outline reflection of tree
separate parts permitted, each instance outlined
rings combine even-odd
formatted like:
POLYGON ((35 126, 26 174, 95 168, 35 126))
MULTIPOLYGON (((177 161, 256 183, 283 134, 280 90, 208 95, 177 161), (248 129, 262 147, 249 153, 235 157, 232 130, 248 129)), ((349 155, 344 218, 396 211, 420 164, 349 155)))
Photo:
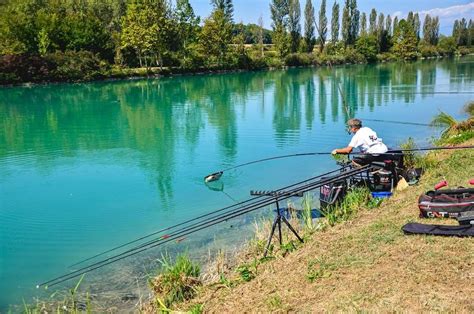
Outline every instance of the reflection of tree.
POLYGON ((321 121, 323 125, 325 122, 326 116, 327 98, 325 85, 324 80, 322 76, 319 76, 319 89, 318 93, 319 97, 318 96, 320 120, 321 121))
POLYGON ((315 104, 314 95, 315 91, 314 82, 312 78, 311 78, 307 80, 305 88, 305 112, 306 128, 308 129, 312 129, 312 124, 314 120, 314 108, 315 104))
POLYGON ((438 66, 449 74, 449 79, 450 84, 449 88, 454 91, 459 90, 463 88, 465 84, 471 83, 474 79, 474 68, 472 65, 472 61, 466 60, 465 58, 457 60, 450 59, 445 62, 439 63, 438 66))
POLYGON ((273 123, 276 134, 276 137, 279 143, 282 144, 288 141, 290 133, 294 133, 294 131, 299 131, 301 119, 301 114, 300 105, 301 101, 300 96, 300 83, 296 80, 297 72, 295 75, 295 71, 290 71, 286 72, 279 72, 277 78, 275 79, 274 102, 274 106, 273 123))
POLYGON ((421 97, 424 98, 427 96, 431 95, 435 92, 436 78, 436 72, 437 68, 435 62, 436 61, 426 61, 419 64, 421 86, 420 87, 421 97))
POLYGON ((324 122, 327 114, 328 95, 330 95, 332 120, 336 121, 341 113, 347 118, 337 86, 338 80, 354 115, 367 104, 371 110, 376 106, 388 101, 389 92, 393 99, 414 102, 416 90, 426 93, 434 93, 436 85, 436 77, 439 73, 449 75, 452 91, 472 82, 474 67, 462 59, 458 61, 447 60, 412 63, 399 63, 314 69, 293 69, 286 71, 275 71, 189 77, 177 77, 169 79, 129 81, 71 85, 62 84, 29 88, 14 88, 0 89, 0 157, 26 154, 37 159, 40 167, 50 167, 54 159, 61 156, 73 156, 84 150, 103 150, 119 148, 133 149, 140 153, 142 167, 147 168, 164 199, 172 197, 172 178, 178 141, 185 141, 190 156, 199 143, 200 135, 206 126, 216 133, 216 145, 231 163, 237 152, 237 137, 239 133, 237 119, 237 109, 241 108, 245 119, 245 105, 250 97, 261 97, 267 93, 273 93, 267 104, 273 106, 272 120, 275 136, 279 144, 286 142, 300 129, 303 101, 305 109, 305 124, 309 128, 313 125, 316 105, 315 96, 316 88, 318 94, 319 120, 324 122), (418 89, 418 72, 422 87, 418 89))

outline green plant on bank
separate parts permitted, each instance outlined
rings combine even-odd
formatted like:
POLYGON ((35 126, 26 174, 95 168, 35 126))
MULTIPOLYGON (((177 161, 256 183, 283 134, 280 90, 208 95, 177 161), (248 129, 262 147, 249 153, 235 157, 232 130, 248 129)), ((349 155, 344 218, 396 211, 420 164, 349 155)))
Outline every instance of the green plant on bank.
POLYGON ((430 125, 436 127, 444 127, 440 139, 436 142, 439 144, 455 144, 463 142, 469 139, 474 137, 474 117, 473 113, 474 109, 474 102, 470 102, 464 107, 464 111, 469 115, 466 120, 458 121, 452 116, 444 112, 441 112, 432 119, 430 125))
POLYGON ((322 258, 316 258, 315 260, 311 260, 308 265, 308 269, 307 278, 310 282, 313 282, 318 279, 330 277, 332 274, 331 270, 332 271, 336 269, 336 265, 332 263, 327 262, 326 258, 320 257, 322 258))
MULTIPOLYGON (((193 263, 187 255, 179 255, 173 263, 171 258, 167 255, 163 255, 160 261, 161 265, 161 273, 150 282, 153 289, 157 294, 157 298, 165 307, 169 307, 174 303, 191 299, 196 294, 196 287, 202 283, 199 281, 200 269, 198 265, 193 263)), ((164 306, 160 306, 161 309, 164 306)))
POLYGON ((46 313, 54 311, 57 313, 91 313, 91 306, 89 293, 86 293, 84 302, 77 300, 78 296, 78 291, 85 275, 82 275, 74 287, 74 288, 68 290, 66 294, 64 295, 62 300, 60 300, 62 292, 54 292, 50 297, 50 301, 39 301, 34 305, 27 304, 23 299, 23 312, 29 314, 46 313))
POLYGON ((196 304, 192 306, 189 311, 192 314, 199 314, 203 313, 204 305, 202 304, 196 304))
POLYGON ((303 211, 302 213, 302 217, 305 233, 305 234, 309 234, 313 233, 315 229, 315 225, 313 221, 312 214, 312 208, 313 200, 311 194, 307 193, 304 196, 302 203, 302 207, 303 211))
POLYGON ((333 226, 339 222, 348 220, 355 213, 362 207, 369 205, 370 195, 370 190, 366 187, 355 187, 350 190, 346 195, 342 201, 334 205, 328 206, 327 210, 322 210, 323 215, 326 219, 326 223, 333 226))
POLYGON ((404 166, 409 169, 410 168, 421 168, 425 170, 434 165, 435 160, 431 158, 409 150, 412 150, 418 148, 413 138, 409 137, 405 142, 400 144, 400 149, 409 151, 405 151, 403 156, 404 166))

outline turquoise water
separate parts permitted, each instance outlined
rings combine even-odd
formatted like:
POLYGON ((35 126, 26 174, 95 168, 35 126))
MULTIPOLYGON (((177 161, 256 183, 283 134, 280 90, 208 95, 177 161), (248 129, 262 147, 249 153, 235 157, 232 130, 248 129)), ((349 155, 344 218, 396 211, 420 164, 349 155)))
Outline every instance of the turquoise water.
MULTIPOLYGON (((294 69, 279 71, 179 77, 143 80, 5 88, 0 89, 0 313, 10 305, 32 300, 33 295, 50 295, 35 289, 36 284, 69 271, 68 266, 92 255, 159 229, 247 198, 250 190, 277 188, 335 168, 334 162, 327 155, 284 159, 257 164, 226 172, 223 177, 224 192, 210 190, 202 182, 206 174, 241 163, 271 156, 314 151, 327 152, 346 145, 350 139, 344 128, 346 116, 337 87, 339 81, 353 111, 378 133, 389 146, 395 147, 410 136, 423 146, 440 131, 423 125, 410 125, 369 120, 403 121, 426 124, 440 109, 463 119, 462 106, 474 96, 474 57, 457 60, 429 61, 419 63, 345 66, 333 69, 294 69)), ((97 294, 101 293, 109 281, 120 291, 130 291, 130 284, 146 286, 146 280, 139 275, 153 270, 159 250, 90 274, 84 285, 97 294)), ((245 236, 228 222, 208 233, 202 232, 191 239, 202 244, 200 254, 205 255, 209 245, 217 246, 237 243, 245 236)), ((187 250, 196 245, 183 242, 168 249, 187 250)), ((73 286, 76 281, 72 280, 64 286, 73 286)))

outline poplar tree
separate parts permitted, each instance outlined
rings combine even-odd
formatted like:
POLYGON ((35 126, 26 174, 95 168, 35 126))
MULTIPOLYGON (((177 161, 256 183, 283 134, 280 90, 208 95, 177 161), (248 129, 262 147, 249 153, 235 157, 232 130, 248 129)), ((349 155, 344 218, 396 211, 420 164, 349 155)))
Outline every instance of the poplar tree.
POLYGON ((455 39, 457 46, 466 46, 468 45, 469 37, 469 33, 468 26, 467 22, 465 18, 462 18, 460 21, 456 20, 455 23, 455 27, 457 23, 457 29, 455 33, 455 29, 454 27, 453 30, 453 38, 455 39))
POLYGON ((320 48, 320 52, 322 52, 324 48, 326 40, 327 34, 327 27, 326 6, 326 0, 322 0, 320 9, 319 14, 319 22, 318 20, 319 28, 320 48))
POLYGON ((335 43, 337 42, 339 35, 339 4, 335 1, 332 8, 332 12, 331 29, 331 34, 332 42, 335 43))
POLYGON ((394 35, 397 27, 398 27, 398 16, 395 16, 393 20, 392 34, 394 35))
POLYGON ((419 14, 417 13, 415 13, 413 19, 413 26, 415 33, 415 34, 417 38, 417 43, 420 39, 420 21, 419 14))
POLYGON ((459 22, 456 18, 453 25, 452 36, 455 40, 458 46, 459 37, 459 33, 460 31, 459 26, 459 22))
POLYGON ((264 36, 263 17, 260 15, 258 22, 259 29, 258 30, 258 45, 261 52, 261 56, 263 59, 264 55, 264 49, 263 38, 264 36))
POLYGON ((357 0, 352 0, 351 3, 351 8, 350 12, 351 18, 351 44, 354 44, 359 34, 360 12, 357 8, 357 0))
POLYGON ((305 20, 305 40, 307 52, 312 52, 314 47, 315 41, 315 31, 314 22, 315 24, 314 8, 311 0, 306 0, 305 11, 304 10, 305 20))
POLYGON ((369 18, 369 34, 374 35, 372 34, 376 34, 376 25, 377 13, 375 9, 373 7, 372 9, 369 18))
POLYGON ((439 40, 439 17, 437 16, 431 19, 431 26, 430 30, 431 34, 431 40, 432 45, 437 45, 439 40))
POLYGON ((412 11, 409 11, 408 15, 407 16, 406 22, 410 24, 414 30, 414 15, 412 11))
POLYGON ((468 44, 467 42, 468 47, 472 47, 470 46, 474 45, 474 22, 471 18, 469 21, 468 28, 468 44))
POLYGON ((361 36, 363 36, 367 35, 367 23, 366 14, 364 11, 362 14, 361 20, 361 24, 360 28, 361 36))
POLYGON ((384 14, 380 13, 378 18, 377 33, 378 37, 377 35, 379 50, 380 52, 384 52, 388 50, 388 36, 387 31, 385 28, 384 14))
POLYGON ((349 0, 346 0, 345 5, 343 9, 342 20, 342 39, 346 47, 349 42, 350 38, 350 30, 351 22, 349 10, 350 10, 349 5, 349 0))
POLYGON ((349 45, 354 44, 358 34, 359 28, 359 23, 360 13, 357 9, 357 0, 346 0, 345 5, 343 10, 342 23, 342 35, 345 46, 349 45))
POLYGON ((432 43, 431 32, 431 16, 428 14, 427 14, 424 20, 423 27, 423 38, 426 43, 430 44, 432 43))
POLYGON ((234 9, 232 0, 211 0, 211 3, 214 7, 214 9, 220 9, 224 13, 224 17, 231 23, 233 23, 233 13, 234 9))
POLYGON ((299 46, 299 43, 301 35, 301 26, 300 24, 301 12, 299 0, 289 0, 289 6, 288 25, 290 36, 290 51, 293 53, 297 51, 299 46))
POLYGON ((288 52, 288 42, 286 29, 288 21, 289 7, 289 0, 272 0, 270 6, 271 18, 273 22, 272 24, 273 32, 273 42, 278 54, 281 58, 285 56, 288 52))
POLYGON ((387 15, 386 22, 386 24, 385 28, 387 32, 387 35, 390 36, 392 35, 392 20, 390 15, 387 15))

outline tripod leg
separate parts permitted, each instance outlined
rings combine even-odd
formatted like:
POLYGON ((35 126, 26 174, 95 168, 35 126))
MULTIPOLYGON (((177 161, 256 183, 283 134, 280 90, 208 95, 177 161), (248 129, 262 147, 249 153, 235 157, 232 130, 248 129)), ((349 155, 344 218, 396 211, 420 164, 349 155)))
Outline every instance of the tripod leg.
POLYGON ((278 219, 278 225, 279 237, 279 241, 281 247, 282 244, 282 236, 281 223, 281 219, 282 218, 278 219))
POLYGON ((277 216, 274 221, 272 225, 272 227, 270 235, 267 241, 267 242, 264 253, 264 257, 266 257, 267 254, 269 249, 274 232, 277 224, 279 220, 279 217, 277 216))
POLYGON ((283 215, 281 218, 283 221, 287 226, 293 233, 298 239, 301 243, 304 243, 303 239, 301 238, 291 225, 283 215))

